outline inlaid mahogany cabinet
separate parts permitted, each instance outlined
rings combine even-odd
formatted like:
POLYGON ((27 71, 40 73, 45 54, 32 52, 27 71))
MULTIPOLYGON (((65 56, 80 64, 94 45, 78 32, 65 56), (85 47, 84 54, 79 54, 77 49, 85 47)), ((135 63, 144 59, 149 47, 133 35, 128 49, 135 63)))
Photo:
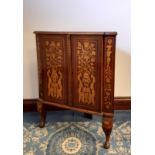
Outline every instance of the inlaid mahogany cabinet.
POLYGON ((102 124, 104 132, 106 136, 106 140, 103 148, 109 148, 110 135, 112 130, 113 123, 114 107, 114 79, 115 57, 115 43, 117 32, 84 32, 41 32, 36 31, 38 32, 34 32, 36 36, 37 52, 38 64, 39 86, 39 99, 37 105, 38 112, 40 113, 40 127, 44 127, 45 123, 46 113, 44 106, 46 104, 59 107, 81 112, 88 114, 101 115, 103 118, 102 124))

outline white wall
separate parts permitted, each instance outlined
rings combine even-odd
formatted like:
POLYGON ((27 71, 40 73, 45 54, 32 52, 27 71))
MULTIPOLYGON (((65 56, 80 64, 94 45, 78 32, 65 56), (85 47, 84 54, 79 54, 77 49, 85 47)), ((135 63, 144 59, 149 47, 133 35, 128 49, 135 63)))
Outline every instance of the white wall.
POLYGON ((117 31, 118 33, 117 39, 116 58, 115 88, 115 96, 131 96, 130 89, 131 82, 130 59, 131 55, 130 46, 130 0, 23 0, 24 14, 24 38, 23 69, 23 89, 23 98, 38 98, 38 83, 37 68, 36 49, 35 36, 32 31, 117 31))

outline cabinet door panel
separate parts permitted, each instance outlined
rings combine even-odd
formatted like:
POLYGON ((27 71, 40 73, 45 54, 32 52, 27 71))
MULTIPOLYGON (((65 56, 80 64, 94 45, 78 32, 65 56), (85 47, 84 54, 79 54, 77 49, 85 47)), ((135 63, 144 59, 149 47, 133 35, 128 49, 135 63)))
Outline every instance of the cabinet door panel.
POLYGON ((42 63, 41 70, 42 74, 41 75, 40 80, 42 80, 41 88, 42 96, 39 96, 42 98, 47 101, 51 101, 57 103, 67 104, 67 66, 66 64, 67 60, 66 47, 67 49, 66 42, 66 36, 64 35, 40 35, 36 37, 38 37, 39 47, 39 51, 38 55, 40 55, 39 59, 40 63, 41 65, 42 63))
POLYGON ((100 83, 101 77, 101 67, 100 69, 101 63, 101 52, 103 51, 102 42, 102 36, 95 36, 89 35, 85 36, 79 35, 72 35, 71 38, 72 59, 72 61, 73 66, 72 68, 73 74, 73 105, 76 107, 100 112, 101 110, 101 99, 100 101, 101 89, 100 83))

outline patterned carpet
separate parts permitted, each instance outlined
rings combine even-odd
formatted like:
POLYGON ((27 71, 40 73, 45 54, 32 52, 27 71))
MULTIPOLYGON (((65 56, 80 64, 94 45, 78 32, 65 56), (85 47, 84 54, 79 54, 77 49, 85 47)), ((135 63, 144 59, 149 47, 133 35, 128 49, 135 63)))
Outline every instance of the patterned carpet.
POLYGON ((63 111, 65 112, 58 111, 60 112, 52 112, 48 113, 46 127, 41 129, 38 126, 38 121, 39 117, 38 113, 24 113, 24 125, 23 129, 24 143, 23 147, 24 151, 24 155, 130 155, 130 147, 131 139, 130 132, 131 134, 130 128, 131 130, 130 111, 118 111, 115 113, 114 124, 112 133, 111 138, 111 147, 107 150, 102 148, 105 137, 101 125, 101 117, 97 116, 93 116, 93 119, 91 120, 84 118, 82 113, 77 113, 69 111, 63 111))

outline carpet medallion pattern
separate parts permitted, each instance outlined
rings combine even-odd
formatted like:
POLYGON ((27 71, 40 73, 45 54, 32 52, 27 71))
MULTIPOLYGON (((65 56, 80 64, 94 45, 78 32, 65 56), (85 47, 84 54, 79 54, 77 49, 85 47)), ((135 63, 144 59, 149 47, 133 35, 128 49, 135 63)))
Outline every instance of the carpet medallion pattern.
POLYGON ((122 122, 115 122, 114 124, 112 133, 111 138, 111 145, 110 149, 107 150, 102 147, 105 140, 105 137, 102 129, 102 125, 100 122, 94 121, 87 121, 85 122, 64 122, 46 123, 46 124, 45 128, 40 129, 37 123, 24 123, 24 146, 23 144, 24 150, 24 155, 130 155, 130 148, 131 138, 130 133, 131 125, 130 121, 122 122))
POLYGON ((65 129, 65 127, 59 131, 58 131, 53 135, 50 138, 47 148, 47 155, 73 155, 71 154, 78 155, 85 155, 83 154, 95 155, 96 151, 96 140, 94 136, 88 131, 86 129, 82 129, 79 126, 72 123, 72 124, 68 126, 65 129))

